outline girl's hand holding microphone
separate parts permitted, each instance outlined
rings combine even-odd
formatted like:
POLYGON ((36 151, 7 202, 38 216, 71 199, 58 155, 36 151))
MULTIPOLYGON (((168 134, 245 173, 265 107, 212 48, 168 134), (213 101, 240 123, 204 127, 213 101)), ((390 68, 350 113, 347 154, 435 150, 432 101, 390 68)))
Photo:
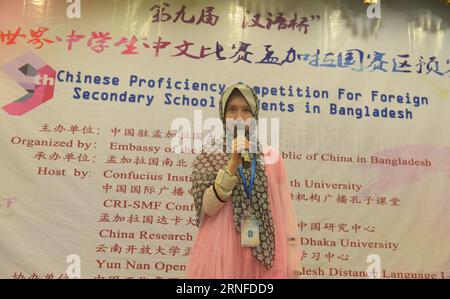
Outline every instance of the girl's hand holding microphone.
POLYGON ((238 167, 241 162, 241 155, 245 150, 249 150, 250 146, 251 146, 251 142, 243 136, 238 136, 232 140, 232 154, 227 166, 230 173, 233 174, 235 173, 238 167))

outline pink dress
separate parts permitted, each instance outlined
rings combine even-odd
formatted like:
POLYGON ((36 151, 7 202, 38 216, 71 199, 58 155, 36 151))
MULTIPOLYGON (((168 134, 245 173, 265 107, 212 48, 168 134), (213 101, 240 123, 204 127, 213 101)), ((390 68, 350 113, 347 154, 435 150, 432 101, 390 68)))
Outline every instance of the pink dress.
POLYGON ((282 157, 274 149, 269 147, 264 151, 265 171, 268 181, 268 198, 274 224, 275 234, 275 252, 274 263, 272 269, 267 269, 253 256, 251 248, 240 246, 240 233, 236 231, 233 220, 232 199, 228 201, 216 215, 210 216, 205 213, 199 228, 194 244, 193 251, 187 266, 187 278, 204 279, 214 279, 223 278, 227 279, 252 278, 297 278, 295 271, 300 268, 300 259, 301 255, 296 214, 292 204, 289 183, 282 157), (289 237, 294 237, 295 241, 288 241, 289 237))

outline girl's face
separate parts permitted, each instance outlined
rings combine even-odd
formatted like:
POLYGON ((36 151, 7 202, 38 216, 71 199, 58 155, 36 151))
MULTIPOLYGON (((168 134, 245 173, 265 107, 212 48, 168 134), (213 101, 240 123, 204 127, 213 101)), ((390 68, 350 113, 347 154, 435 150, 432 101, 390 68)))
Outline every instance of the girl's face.
POLYGON ((239 119, 243 119, 244 121, 252 117, 252 112, 250 107, 244 97, 240 95, 236 95, 229 99, 227 105, 225 116, 225 118, 230 118, 235 120, 239 119))

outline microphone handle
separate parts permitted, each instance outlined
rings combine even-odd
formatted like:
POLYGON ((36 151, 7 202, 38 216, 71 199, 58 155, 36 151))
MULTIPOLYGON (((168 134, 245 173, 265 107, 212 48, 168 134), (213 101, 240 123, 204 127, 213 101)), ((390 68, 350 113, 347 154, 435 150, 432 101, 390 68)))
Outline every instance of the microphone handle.
POLYGON ((250 168, 251 166, 251 160, 250 158, 248 149, 247 149, 242 153, 241 154, 241 163, 243 168, 250 168))

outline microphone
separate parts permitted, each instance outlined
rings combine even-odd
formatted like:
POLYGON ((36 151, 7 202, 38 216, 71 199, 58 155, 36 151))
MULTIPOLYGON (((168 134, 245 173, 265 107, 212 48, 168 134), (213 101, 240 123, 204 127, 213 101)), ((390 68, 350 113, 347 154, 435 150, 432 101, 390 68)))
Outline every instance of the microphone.
MULTIPOLYGON (((240 153, 241 159, 241 164, 243 168, 250 168, 251 166, 251 161, 248 149, 244 149, 244 151, 240 153)), ((245 128, 245 136, 246 140, 249 140, 249 131, 247 125, 245 128)), ((237 126, 235 126, 234 129, 234 138, 236 138, 238 137, 237 126)))
MULTIPOLYGON (((249 153, 249 150, 246 148, 242 154, 241 152, 241 161, 242 167, 247 169, 251 167, 251 161, 249 153)), ((246 140, 249 140, 249 130, 247 126, 246 125, 245 132, 245 136, 246 140)))

